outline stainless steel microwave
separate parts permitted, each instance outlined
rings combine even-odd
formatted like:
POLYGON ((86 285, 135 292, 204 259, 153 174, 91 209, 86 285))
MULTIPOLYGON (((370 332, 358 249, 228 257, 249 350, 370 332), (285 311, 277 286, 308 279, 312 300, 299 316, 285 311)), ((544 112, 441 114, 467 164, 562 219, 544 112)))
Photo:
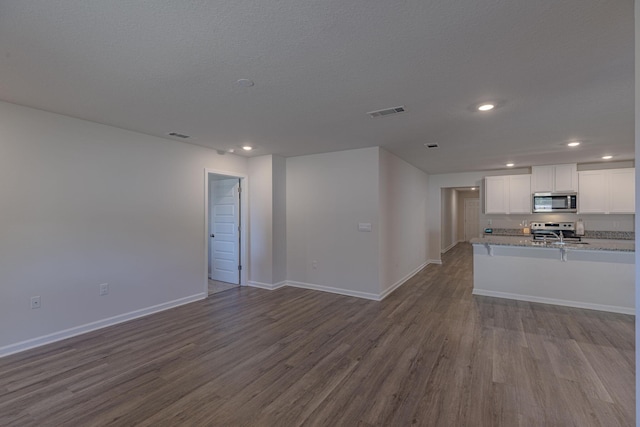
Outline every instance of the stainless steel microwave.
POLYGON ((546 193, 533 193, 532 209, 534 213, 565 212, 577 212, 577 193, 574 192, 570 193, 544 192, 546 193))

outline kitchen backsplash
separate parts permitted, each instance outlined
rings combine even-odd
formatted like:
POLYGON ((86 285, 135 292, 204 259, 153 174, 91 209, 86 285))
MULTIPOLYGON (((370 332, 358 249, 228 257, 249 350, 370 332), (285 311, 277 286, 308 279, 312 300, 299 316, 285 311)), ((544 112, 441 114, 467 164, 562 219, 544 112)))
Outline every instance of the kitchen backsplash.
POLYGON ((635 240, 635 232, 606 231, 595 231, 585 230, 585 238, 607 239, 626 240, 635 240))
POLYGON ((618 214, 604 215, 602 214, 582 215, 566 213, 557 213, 555 214, 506 215, 487 215, 481 214, 480 219, 480 228, 483 229, 489 227, 494 229, 521 229, 525 221, 529 224, 533 222, 574 222, 582 218, 585 228, 585 233, 587 236, 591 232, 635 232, 635 215, 626 215, 618 214))
MULTIPOLYGON (((601 231, 585 230, 584 238, 601 239, 628 240, 635 240, 635 232, 615 231, 601 231)), ((509 236, 523 236, 523 228, 498 228, 492 227, 492 235, 509 236)))

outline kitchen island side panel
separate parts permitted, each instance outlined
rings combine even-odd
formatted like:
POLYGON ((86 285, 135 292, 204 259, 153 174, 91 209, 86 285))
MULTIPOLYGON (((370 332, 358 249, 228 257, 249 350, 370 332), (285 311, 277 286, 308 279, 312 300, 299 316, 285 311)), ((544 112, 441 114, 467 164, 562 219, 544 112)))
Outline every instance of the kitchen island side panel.
POLYGON ((634 314, 635 306, 635 277, 634 252, 592 251, 567 250, 563 261, 563 250, 556 248, 530 248, 473 244, 474 294, 528 301, 623 313, 634 314))

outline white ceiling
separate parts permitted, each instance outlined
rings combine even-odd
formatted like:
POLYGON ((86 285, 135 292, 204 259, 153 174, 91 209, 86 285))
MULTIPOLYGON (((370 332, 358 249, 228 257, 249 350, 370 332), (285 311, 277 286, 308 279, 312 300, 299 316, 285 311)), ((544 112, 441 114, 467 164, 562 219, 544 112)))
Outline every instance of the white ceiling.
POLYGON ((613 154, 615 160, 634 158, 634 39, 633 0, 350 0, 294 0, 174 1, 23 0, 0 2, 0 99, 157 136, 173 132, 188 134, 192 143, 225 150, 250 142, 258 148, 251 155, 272 154, 292 156, 380 145, 428 173, 498 169, 511 160, 518 166, 555 163, 599 161, 603 154, 613 154), (371 120, 365 112, 404 105, 407 113, 371 120), (503 107, 488 113, 473 112, 469 107, 484 100, 502 101, 503 107), (256 85, 245 89, 234 84, 240 78, 252 79, 256 85), (584 142, 578 149, 567 149, 566 142, 576 139, 584 142), (426 150, 424 143, 439 143, 439 149, 426 150))

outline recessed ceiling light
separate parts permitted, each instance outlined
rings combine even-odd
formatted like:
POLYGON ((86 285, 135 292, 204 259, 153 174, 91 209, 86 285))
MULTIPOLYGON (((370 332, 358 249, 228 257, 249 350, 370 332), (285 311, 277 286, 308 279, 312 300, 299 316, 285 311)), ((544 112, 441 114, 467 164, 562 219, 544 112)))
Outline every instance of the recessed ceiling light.
POLYGON ((254 148, 253 147, 248 145, 244 145, 243 147, 242 145, 242 149, 246 151, 250 151, 254 148))
POLYGON ((573 141, 575 142, 571 142, 567 144, 570 147, 575 147, 580 145, 581 143, 578 141, 573 141))
POLYGON ((489 111, 495 108, 495 104, 490 103, 486 103, 478 106, 477 109, 480 111, 489 111))
POLYGON ((514 165, 514 163, 507 163, 506 166, 509 167, 513 167, 514 165))
POLYGON ((613 156, 611 155, 605 155, 607 156, 603 156, 602 159, 607 160, 612 159, 613 156))
POLYGON ((482 113, 490 111, 497 110, 505 105, 506 101, 499 99, 493 99, 481 102, 476 102, 467 106, 467 110, 474 113, 478 113, 478 112, 482 113))

